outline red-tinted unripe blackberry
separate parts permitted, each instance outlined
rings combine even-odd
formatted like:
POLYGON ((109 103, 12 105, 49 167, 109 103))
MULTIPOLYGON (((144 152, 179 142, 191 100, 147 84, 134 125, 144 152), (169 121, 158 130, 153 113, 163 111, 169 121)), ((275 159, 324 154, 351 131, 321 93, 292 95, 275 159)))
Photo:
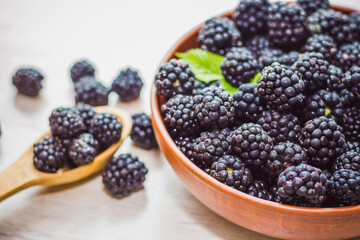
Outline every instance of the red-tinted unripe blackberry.
POLYGON ((200 48, 209 51, 222 55, 225 55, 227 51, 229 51, 231 47, 236 46, 242 46, 241 36, 240 32, 236 28, 233 22, 227 18, 214 17, 206 21, 199 31, 198 39, 200 48))
POLYGON ((38 95, 42 86, 41 82, 44 78, 43 75, 36 70, 31 68, 24 68, 17 70, 17 71, 12 78, 14 86, 16 87, 19 93, 32 97, 34 97, 38 95))
POLYGON ((252 123, 245 123, 231 133, 230 139, 233 150, 246 164, 257 166, 261 166, 268 160, 269 154, 273 147, 273 139, 262 129, 260 125, 252 123))
POLYGON ((224 155, 217 160, 213 162, 210 171, 210 175, 221 182, 229 186, 241 191, 246 191, 247 187, 252 181, 252 177, 250 169, 246 167, 245 163, 243 163, 241 159, 237 157, 230 155, 224 155))
POLYGON ((194 74, 188 65, 184 60, 178 59, 171 59, 169 62, 162 65, 159 70, 155 77, 155 85, 157 89, 157 95, 163 96, 167 99, 178 94, 191 95, 193 88, 195 79, 194 74))

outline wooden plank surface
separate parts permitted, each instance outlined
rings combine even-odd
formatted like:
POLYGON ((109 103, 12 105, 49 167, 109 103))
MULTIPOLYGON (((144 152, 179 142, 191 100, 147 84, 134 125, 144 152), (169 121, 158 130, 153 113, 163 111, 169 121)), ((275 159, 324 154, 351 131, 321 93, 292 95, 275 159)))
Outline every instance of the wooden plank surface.
MULTIPOLYGON (((97 68, 97 76, 108 86, 120 69, 129 65, 139 69, 145 82, 141 100, 130 103, 119 103, 115 95, 111 95, 110 105, 121 107, 131 113, 143 111, 150 113, 149 102, 149 91, 155 71, 162 57, 175 41, 195 25, 212 16, 236 6, 237 0, 218 1, 214 0, 178 1, 155 0, 119 1, 92 1, 78 0, 74 1, 16 0, 10 1, 0 0, 0 121, 3 134, 0 140, 0 170, 4 169, 17 159, 30 144, 48 129, 48 117, 51 110, 59 106, 71 106, 74 102, 73 86, 68 75, 69 68, 76 59, 85 57, 91 60, 97 68), (11 83, 11 76, 18 67, 28 65, 37 67, 45 76, 44 86, 39 97, 33 99, 17 94, 11 83)), ((271 239, 265 236, 246 230, 227 221, 210 211, 190 195, 158 150, 146 151, 133 146, 128 138, 119 151, 136 153, 149 169, 144 189, 122 200, 115 199, 104 193, 101 177, 97 176, 77 184, 56 188, 34 187, 26 190, 0 203, 0 239, 196 239, 271 239)), ((360 9, 360 1, 341 0, 333 2, 360 9)))

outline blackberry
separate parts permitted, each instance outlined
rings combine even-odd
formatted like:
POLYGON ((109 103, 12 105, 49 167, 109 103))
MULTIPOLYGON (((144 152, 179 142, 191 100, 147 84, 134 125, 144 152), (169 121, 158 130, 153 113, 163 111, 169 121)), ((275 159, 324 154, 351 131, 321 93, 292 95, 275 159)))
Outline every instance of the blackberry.
POLYGON ((278 194, 277 189, 278 189, 277 187, 277 183, 275 183, 275 184, 269 187, 269 199, 267 200, 273 201, 278 203, 282 203, 282 199, 281 198, 278 194))
POLYGON ((268 66, 263 69, 258 85, 258 94, 260 98, 262 98, 269 107, 278 111, 281 112, 287 111, 294 107, 298 105, 303 101, 304 97, 303 93, 304 89, 304 82, 300 78, 298 74, 284 65, 278 63, 274 63, 270 66, 268 66))
POLYGON ((359 41, 360 41, 360 13, 358 12, 354 12, 349 15, 350 26, 353 34, 354 40, 359 41))
POLYGON ((266 20, 267 22, 267 9, 270 4, 268 0, 241 0, 239 4, 235 10, 234 17, 234 22, 236 26, 243 35, 244 33, 244 37, 249 37, 253 36, 257 34, 266 33, 267 27, 266 20))
POLYGON ((328 117, 334 119, 337 123, 341 125, 343 120, 344 109, 341 97, 335 92, 331 92, 324 90, 320 90, 306 98, 304 110, 304 121, 306 121, 322 116, 328 117))
POLYGON ((261 116, 256 123, 261 126, 263 130, 267 132, 274 141, 274 143, 279 143, 287 141, 296 142, 300 135, 301 131, 301 127, 300 122, 298 118, 292 114, 288 113, 280 113, 276 111, 272 110, 268 110, 263 112, 261 116))
POLYGON ((332 182, 330 189, 331 194, 341 206, 354 205, 360 204, 360 172, 349 169, 339 169, 333 173, 332 182))
POLYGON ((344 43, 353 41, 353 36, 348 16, 332 9, 328 8, 329 9, 320 9, 318 10, 308 17, 308 26, 312 33, 319 33, 328 35, 332 37, 337 45, 340 45, 344 43))
POLYGON ((90 105, 95 106, 107 105, 108 103, 108 99, 109 89, 104 86, 101 82, 94 80, 90 78, 85 78, 87 79, 82 78, 82 80, 78 81, 75 85, 75 93, 76 91, 75 99, 76 103, 82 102, 90 105))
POLYGON ((347 141, 347 143, 348 151, 352 151, 352 150, 358 153, 360 153, 360 143, 357 141, 347 141))
POLYGON ((324 34, 315 34, 308 38, 304 47, 304 51, 307 52, 319 52, 323 55, 325 60, 326 60, 330 63, 334 63, 337 52, 337 47, 332 37, 329 36, 324 34))
POLYGON ((234 46, 242 46, 241 36, 240 32, 236 28, 233 22, 227 18, 214 17, 206 21, 199 31, 198 38, 200 48, 209 51, 222 55, 225 55, 230 48, 234 46))
POLYGON ((221 69, 224 76, 227 82, 236 87, 239 87, 242 83, 250 81, 260 69, 259 70, 259 65, 257 61, 252 54, 243 53, 242 51, 236 48, 232 48, 231 50, 226 53, 224 60, 221 64, 221 69))
POLYGON ((345 73, 344 83, 345 87, 341 92, 341 94, 343 98, 344 103, 347 107, 354 106, 360 107, 360 67, 358 66, 353 66, 350 70, 345 73))
POLYGON ((268 158, 269 154, 273 147, 273 139, 262 129, 260 125, 252 123, 245 123, 238 128, 232 132, 230 138, 232 147, 235 153, 247 164, 257 166, 262 166, 268 158))
POLYGON ((325 9, 330 8, 329 0, 297 0, 297 2, 304 10, 308 16, 315 12, 319 9, 325 9))
POLYGON ((360 153, 356 151, 352 150, 350 151, 348 151, 337 158, 333 166, 333 167, 335 171, 341 169, 351 169, 355 171, 360 172, 360 153))
POLYGON ((299 145, 291 142, 286 142, 275 145, 269 155, 269 158, 265 164, 265 168, 271 178, 275 179, 279 176, 282 171, 291 166, 296 166, 303 163, 306 163, 307 159, 307 155, 305 150, 299 145))
POLYGON ((81 61, 77 61, 71 68, 70 71, 71 77, 74 83, 78 82, 80 79, 81 78, 85 76, 94 76, 95 72, 95 70, 91 63, 90 63, 86 60, 79 60, 81 61))
MULTIPOLYGON (((100 145, 98 141, 92 134, 88 133, 83 133, 79 135, 76 139, 80 141, 84 142, 94 148, 97 153, 98 149, 99 151, 100 145)), ((68 145, 72 142, 70 141, 68 145)))
POLYGON ((193 162, 194 162, 193 153, 193 149, 194 139, 190 137, 179 137, 174 140, 174 141, 178 148, 183 152, 185 156, 193 162))
POLYGON ((241 84, 237 92, 233 95, 235 111, 239 118, 244 121, 248 120, 254 122, 256 122, 261 115, 265 108, 259 96, 258 95, 257 84, 255 83, 249 83, 245 84, 241 84))
POLYGON ((342 45, 339 49, 339 50, 336 56, 337 60, 337 65, 341 67, 344 71, 351 70, 349 69, 353 66, 359 66, 360 64, 360 42, 356 41, 351 43, 342 45))
POLYGON ((175 95, 180 94, 188 95, 192 93, 193 88, 195 79, 194 74, 188 65, 183 60, 171 59, 169 62, 162 65, 159 70, 155 77, 155 85, 157 89, 157 93, 162 96, 163 96, 167 99, 175 95))
POLYGON ((199 137, 196 138, 193 145, 193 157, 195 162, 204 166, 211 167, 212 163, 224 155, 232 155, 231 140, 230 136, 231 132, 228 128, 224 128, 226 129, 202 132, 199 137))
POLYGON ((341 132, 341 127, 332 119, 323 116, 316 118, 311 120, 306 123, 302 130, 302 135, 300 139, 300 142, 303 148, 306 149, 308 157, 315 165, 322 166, 333 163, 334 160, 343 153, 345 152, 347 147, 345 141, 345 136, 341 132))
POLYGON ((241 191, 245 192, 247 188, 252 182, 252 176, 249 168, 247 168, 245 164, 237 157, 229 155, 224 155, 217 160, 212 164, 210 172, 210 176, 231 187, 241 191))
POLYGON ((245 43, 245 46, 257 57, 261 56, 263 50, 264 51, 265 49, 269 49, 271 45, 269 40, 266 36, 260 35, 254 37, 245 43))
POLYGON ((127 196, 136 191, 140 190, 143 186, 143 182, 145 181, 145 177, 148 171, 145 165, 134 155, 128 153, 126 154, 122 154, 117 157, 112 157, 108 162, 102 174, 104 184, 108 192, 113 196, 117 198, 121 198, 127 196))
POLYGON ((329 65, 328 61, 326 61, 321 53, 307 52, 300 57, 293 65, 291 68, 295 71, 297 71, 299 75, 304 82, 305 88, 308 92, 315 91, 319 89, 323 89, 326 87, 327 81, 329 77, 329 65))
POLYGON ((95 108, 92 106, 85 103, 80 102, 75 105, 74 109, 78 111, 80 115, 83 120, 83 121, 87 128, 89 128, 90 124, 92 119, 95 114, 95 108))
POLYGON ((12 78, 13 82, 13 84, 17 89, 19 93, 32 97, 34 97, 38 95, 42 87, 41 82, 44 78, 42 74, 37 71, 37 70, 30 68, 27 69, 23 68, 24 69, 19 69, 12 78))
POLYGON ((122 125, 118 118, 114 115, 110 113, 96 113, 91 122, 90 129, 90 133, 98 140, 101 147, 105 148, 120 140, 121 136, 122 129, 122 125))
POLYGON ((84 141, 80 139, 74 139, 69 146, 68 151, 68 155, 69 157, 76 166, 80 166, 88 164, 93 162, 95 158, 96 154, 96 149, 84 141))
POLYGON ((203 88, 210 87, 210 86, 219 87, 220 85, 220 81, 212 81, 208 83, 205 83, 198 80, 195 80, 194 85, 193 91, 192 92, 192 96, 194 96, 198 94, 200 94, 200 92, 201 92, 203 88))
POLYGON ((269 31, 269 39, 273 44, 285 49, 296 49, 305 42, 308 35, 308 30, 306 26, 306 16, 305 11, 297 4, 293 4, 287 5, 284 3, 279 1, 271 4, 268 10, 267 23, 269 31))
POLYGON ((273 196, 269 192, 269 188, 265 181, 259 180, 254 180, 248 187, 246 193, 252 196, 267 200, 272 200, 273 196))
POLYGON ((151 117, 148 115, 144 113, 137 113, 133 115, 132 116, 132 129, 130 135, 131 138, 135 145, 145 149, 152 149, 157 147, 157 142, 155 138, 154 131, 153 132, 151 117))
POLYGON ((83 120, 80 115, 79 111, 69 108, 60 107, 53 110, 49 119, 51 131, 54 136, 58 136, 60 138, 70 138, 74 137, 78 135, 86 130, 86 127, 83 120))
POLYGON ((234 121, 235 113, 234 103, 233 99, 227 91, 220 87, 206 87, 198 94, 193 97, 194 105, 194 110, 200 125, 206 128, 208 127, 213 128, 218 128, 220 129, 226 127, 234 121))
POLYGON ((327 84, 326 89, 330 91, 335 91, 339 93, 345 88, 344 81, 345 76, 341 69, 341 68, 338 67, 334 65, 330 65, 329 68, 329 77, 327 80, 327 84))
POLYGON ((189 96, 185 96, 180 94, 175 96, 170 99, 166 103, 161 106, 161 112, 165 126, 166 126, 171 136, 197 135, 200 131, 199 124, 197 117, 194 110, 194 104, 193 97, 189 96))
POLYGON ((319 206, 325 201, 326 197, 327 190, 328 180, 326 176, 321 169, 312 166, 307 164, 301 164, 297 166, 291 166, 284 170, 279 176, 277 184, 278 188, 278 193, 282 200, 288 203, 292 203, 298 205, 319 206))
POLYGON ((112 87, 111 90, 116 92, 119 96, 120 100, 124 102, 128 102, 136 99, 139 98, 141 90, 143 86, 143 82, 139 75, 138 76, 138 72, 133 70, 129 68, 122 70, 112 83, 112 87))
POLYGON ((264 49, 259 57, 259 63, 262 69, 263 68, 267 66, 270 66, 272 63, 277 62, 283 65, 290 66, 295 62, 297 61, 299 57, 299 53, 295 51, 291 51, 287 53, 286 53, 279 49, 273 48, 269 48, 271 49, 264 49))
POLYGON ((54 173, 59 169, 65 166, 66 158, 66 148, 62 145, 60 140, 52 136, 48 136, 33 145, 33 155, 34 153, 33 161, 34 167, 38 170, 43 172, 54 173))
POLYGON ((359 107, 353 106, 354 107, 349 107, 344 109, 344 113, 343 122, 342 127, 343 125, 343 132, 347 140, 354 141, 358 141, 360 138, 360 111, 359 107))

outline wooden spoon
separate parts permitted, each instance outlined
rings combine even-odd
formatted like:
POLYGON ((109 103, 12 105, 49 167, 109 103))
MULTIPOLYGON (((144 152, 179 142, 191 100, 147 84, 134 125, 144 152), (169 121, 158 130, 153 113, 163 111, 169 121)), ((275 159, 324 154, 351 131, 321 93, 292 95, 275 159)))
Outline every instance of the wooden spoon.
MULTIPOLYGON (((125 112, 119 109, 106 106, 99 107, 96 107, 96 112, 108 112, 114 114, 121 122, 123 126, 120 140, 95 157, 94 161, 89 164, 72 169, 60 169, 55 173, 47 173, 39 171, 33 166, 33 143, 18 160, 4 171, 0 173, 0 201, 1 201, 25 188, 35 185, 40 185, 53 186, 72 183, 83 179, 100 171, 106 165, 107 161, 117 150, 125 139, 130 133, 132 126, 132 121, 130 116, 125 112)), ((35 142, 37 142, 47 136, 51 135, 51 131, 48 131, 35 142)))

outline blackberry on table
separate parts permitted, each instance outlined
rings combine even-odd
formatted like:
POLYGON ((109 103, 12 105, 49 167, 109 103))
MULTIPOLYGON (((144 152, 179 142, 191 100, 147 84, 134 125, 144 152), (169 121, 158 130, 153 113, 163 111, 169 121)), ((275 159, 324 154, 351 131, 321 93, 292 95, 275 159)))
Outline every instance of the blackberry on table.
POLYGON ((348 16, 340 12, 334 10, 330 8, 326 9, 320 9, 318 10, 308 17, 308 26, 312 33, 319 33, 328 35, 332 37, 338 46, 344 43, 351 42, 353 41, 353 36, 350 24, 350 21, 348 16))
POLYGON ((166 103, 161 106, 161 112, 165 126, 166 126, 171 136, 175 136, 195 135, 199 133, 200 129, 198 120, 196 114, 194 110, 194 102, 193 97, 189 96, 185 96, 180 94, 169 99, 166 103))
POLYGON ((347 147, 345 141, 345 137, 341 131, 341 127, 332 119, 323 116, 310 120, 305 124, 302 130, 302 135, 300 139, 301 146, 306 149, 308 157, 315 165, 322 166, 333 163, 335 159, 347 150, 347 147))
POLYGON ((195 78, 194 74, 188 65, 184 60, 178 59, 171 59, 169 62, 162 65, 159 70, 155 77, 155 85, 157 89, 157 93, 162 96, 168 99, 175 95, 179 94, 190 95, 192 92, 194 85, 195 78))
POLYGON ((38 142, 34 144, 33 149, 34 156, 33 161, 34 166, 37 170, 50 173, 55 173, 59 169, 65 166, 66 158, 66 148, 62 145, 60 140, 52 136, 48 136, 38 142))
POLYGON ((199 122, 201 126, 205 127, 213 128, 217 128, 221 129, 226 127, 234 121, 235 114, 234 101, 230 94, 221 87, 206 87, 198 94, 193 97, 195 113, 199 122))
POLYGON ((24 68, 17 70, 17 71, 12 78, 13 82, 13 84, 17 89, 19 93, 32 97, 34 97, 38 95, 42 87, 41 82, 44 78, 43 75, 36 70, 31 68, 24 68))
POLYGON ((261 166, 268 160, 269 154, 273 147, 273 140, 268 133, 263 130, 260 125, 252 123, 245 123, 231 133, 230 138, 231 143, 233 151, 248 165, 261 166))
POLYGON ((245 192, 247 188, 252 182, 252 177, 250 169, 246 167, 245 163, 243 163, 241 159, 237 157, 230 155, 225 155, 214 161, 211 167, 210 172, 210 176, 211 176, 223 183, 238 190, 245 192))
POLYGON ((329 77, 327 80, 327 84, 326 89, 330 91, 336 91, 337 93, 341 93, 345 86, 344 80, 345 76, 342 70, 338 67, 334 65, 330 65, 329 68, 329 77))
POLYGON ((334 170, 345 169, 351 169, 355 171, 360 172, 360 153, 354 150, 351 150, 346 152, 336 159, 336 160, 333 166, 334 170))
POLYGON ((275 45, 282 48, 287 49, 295 49, 305 42, 309 32, 306 25, 306 14, 304 10, 297 4, 293 4, 287 5, 280 1, 278 1, 270 5, 268 9, 267 22, 269 33, 268 33, 270 41, 275 45))
POLYGON ((308 38, 304 47, 304 51, 307 52, 319 52, 323 55, 325 60, 326 60, 330 63, 334 63, 337 52, 337 47, 332 37, 329 36, 324 34, 315 34, 308 38))
POLYGON ((359 141, 360 137, 360 111, 359 107, 353 106, 344 109, 344 114, 342 128, 343 126, 343 132, 347 140, 352 141, 359 141))
POLYGON ((331 194, 341 206, 355 205, 360 204, 360 172, 349 169, 339 169, 333 173, 330 190, 331 194))
POLYGON ((245 45, 255 56, 255 57, 259 57, 265 49, 269 49, 271 45, 271 44, 268 38, 264 35, 258 35, 254 37, 246 42, 245 45))
POLYGON ((75 85, 75 99, 76 103, 82 102, 88 104, 92 106, 96 106, 107 105, 108 103, 108 99, 109 89, 105 87, 102 83, 91 78, 90 78, 85 77, 78 81, 75 85))
POLYGON ((95 70, 91 63, 90 63, 86 60, 79 60, 81 61, 77 61, 71 68, 70 71, 71 77, 74 83, 78 82, 80 79, 81 78, 85 76, 94 76, 95 72, 95 70))
POLYGON ((329 0, 297 0, 297 2, 304 10, 308 16, 315 12, 319 9, 325 9, 330 8, 329 0))
POLYGON ((268 48, 270 49, 266 49, 262 50, 261 54, 259 57, 259 63, 262 68, 269 66, 273 63, 277 62, 283 65, 290 66, 295 62, 297 61, 299 57, 299 53, 295 51, 291 51, 287 53, 279 49, 273 48, 268 48))
POLYGON ((291 68, 299 74, 305 85, 305 89, 308 91, 315 91, 319 89, 323 89, 326 87, 327 81, 329 77, 329 65, 328 61, 326 61, 321 53, 311 52, 307 52, 300 57, 293 65, 291 68))
POLYGON ((236 48, 232 48, 231 50, 226 53, 224 60, 221 64, 221 69, 224 76, 227 82, 236 87, 238 87, 243 83, 248 82, 260 71, 259 65, 256 59, 252 54, 245 53, 240 50, 236 48))
POLYGON ((224 155, 232 155, 231 140, 230 136, 231 132, 228 128, 224 128, 226 129, 202 132, 199 137, 195 138, 193 145, 193 157, 196 164, 200 164, 204 166, 211 167, 212 163, 224 155))
POLYGON ((264 104, 262 103, 261 99, 258 95, 257 84, 255 83, 248 83, 246 84, 241 84, 237 92, 233 95, 235 112, 241 120, 249 120, 253 122, 256 122, 261 115, 265 108, 264 104))
POLYGON ((360 42, 356 41, 353 42, 348 44, 346 44, 342 45, 339 49, 339 50, 336 56, 337 60, 337 65, 340 66, 345 71, 349 70, 352 66, 359 66, 360 64, 360 42))
POLYGON ((68 149, 68 155, 72 162, 77 166, 82 166, 90 163, 94 161, 96 154, 96 149, 84 141, 80 139, 75 139, 71 141, 71 142, 68 149))
POLYGON ((315 93, 309 96, 306 100, 304 106, 304 117, 305 121, 306 121, 322 116, 328 117, 334 119, 337 123, 341 125, 343 120, 344 109, 341 97, 335 92, 331 92, 324 90, 320 90, 315 93))
POLYGON ((110 113, 96 113, 91 122, 90 128, 90 132, 99 142, 102 147, 105 148, 120 140, 122 131, 122 124, 118 118, 114 115, 110 113))
POLYGON ((289 167, 282 172, 279 177, 277 182, 278 188, 278 193, 282 200, 288 203, 294 203, 297 205, 302 202, 304 203, 299 205, 307 205, 317 207, 321 205, 325 201, 327 192, 328 180, 326 176, 321 169, 312 166, 307 164, 301 164, 297 166, 293 166, 289 167))
POLYGON ((116 92, 119 96, 120 100, 124 102, 128 102, 136 99, 139 98, 141 90, 143 86, 143 82, 139 75, 137 71, 128 68, 123 70, 122 70, 112 83, 112 87, 111 90, 116 92))
POLYGON ((157 147, 158 146, 155 137, 151 122, 151 117, 148 115, 144 113, 137 113, 133 115, 132 116, 132 129, 130 135, 131 138, 135 145, 145 149, 152 149, 157 147))
POLYGON ((341 94, 343 98, 344 103, 347 107, 354 106, 360 107, 360 67, 358 66, 353 66, 350 70, 345 73, 344 83, 345 87, 341 92, 341 94))
POLYGON ((248 37, 253 36, 257 34, 266 33, 267 27, 267 9, 270 4, 268 0, 240 0, 239 4, 235 10, 234 17, 234 22, 236 26, 243 35, 244 37, 248 37))
POLYGON ((303 102, 304 96, 303 94, 304 90, 304 83, 296 72, 290 69, 284 65, 278 63, 274 63, 270 66, 268 66, 263 69, 258 85, 258 94, 270 108, 274 109, 280 112, 289 111, 291 108, 296 106, 303 102))
POLYGON ((92 106, 85 103, 79 102, 74 107, 79 113, 83 121, 87 128, 89 128, 90 124, 92 119, 95 114, 95 108, 92 106))
POLYGON ((271 178, 275 179, 279 176, 282 171, 291 166, 296 166, 303 163, 307 163, 307 156, 306 152, 300 145, 290 142, 286 142, 275 145, 269 155, 269 158, 265 164, 265 168, 271 178))
POLYGON ((290 113, 280 113, 274 110, 269 110, 263 112, 261 116, 256 123, 260 125, 264 131, 266 131, 274 141, 275 144, 287 141, 297 142, 301 132, 301 128, 300 121, 297 117, 290 113))
POLYGON ((240 32, 236 29, 235 25, 230 19, 226 18, 215 17, 206 21, 199 31, 198 38, 200 48, 209 51, 222 55, 225 55, 230 48, 234 46, 242 46, 242 41, 240 32))
POLYGON ((117 198, 121 198, 129 195, 132 193, 141 189, 145 180, 145 177, 148 171, 145 165, 134 155, 128 153, 126 154, 122 154, 117 157, 112 157, 108 162, 102 174, 104 184, 108 192, 113 196, 117 198))
POLYGON ((70 138, 74 137, 78 135, 86 130, 86 127, 83 120, 80 115, 79 111, 69 108, 60 107, 53 110, 49 118, 50 125, 51 131, 54 136, 58 136, 60 138, 70 138))
POLYGON ((252 196, 267 200, 272 200, 273 198, 273 197, 269 191, 269 187, 268 187, 267 183, 261 180, 254 180, 248 187, 246 193, 252 196))

